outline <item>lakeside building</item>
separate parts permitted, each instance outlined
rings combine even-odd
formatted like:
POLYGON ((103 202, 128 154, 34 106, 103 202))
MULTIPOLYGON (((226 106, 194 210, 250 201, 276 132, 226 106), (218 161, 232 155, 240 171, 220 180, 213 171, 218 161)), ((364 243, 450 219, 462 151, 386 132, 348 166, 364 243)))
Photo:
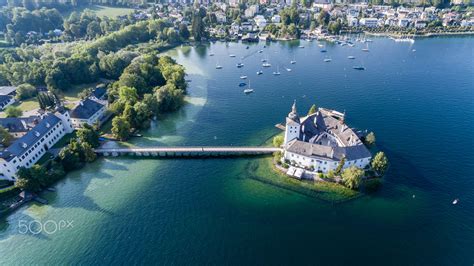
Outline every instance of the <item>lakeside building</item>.
POLYGON ((101 121, 105 114, 107 109, 105 104, 98 101, 95 101, 89 98, 87 98, 79 103, 71 112, 71 123, 74 128, 81 128, 83 124, 88 123, 86 124, 93 125, 97 122, 101 122, 101 121))
POLYGON ((31 167, 66 134, 73 132, 68 110, 60 109, 54 113, 49 113, 42 115, 37 125, 21 137, 13 142, 11 145, 4 150, 0 152, 0 179, 15 180, 15 175, 20 167, 31 167))
POLYGON ((15 102, 14 97, 9 95, 0 95, 0 111, 5 109, 7 107, 15 102))
POLYGON ((367 167, 371 161, 372 155, 362 142, 356 133, 344 123, 345 114, 336 111, 323 108, 318 108, 316 113, 300 118, 297 112, 295 102, 292 107, 291 111, 286 118, 286 123, 283 146, 284 152, 282 160, 289 162, 294 167, 306 169, 312 171, 326 173, 331 170, 335 170, 344 157, 345 162, 342 169, 352 166, 363 168, 367 167))

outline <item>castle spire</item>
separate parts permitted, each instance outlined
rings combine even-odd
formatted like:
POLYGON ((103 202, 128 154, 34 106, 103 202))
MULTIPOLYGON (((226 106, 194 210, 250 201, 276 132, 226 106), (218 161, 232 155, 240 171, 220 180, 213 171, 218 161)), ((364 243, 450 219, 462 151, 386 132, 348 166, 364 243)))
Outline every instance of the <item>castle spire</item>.
POLYGON ((291 112, 288 114, 288 118, 289 118, 296 122, 299 122, 299 118, 296 107, 296 100, 294 100, 294 103, 293 103, 291 112))

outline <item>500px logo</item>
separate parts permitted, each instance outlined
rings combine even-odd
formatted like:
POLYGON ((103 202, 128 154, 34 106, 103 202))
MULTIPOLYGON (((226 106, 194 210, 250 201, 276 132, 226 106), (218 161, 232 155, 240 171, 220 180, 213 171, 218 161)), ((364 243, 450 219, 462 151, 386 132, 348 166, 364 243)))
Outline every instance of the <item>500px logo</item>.
POLYGON ((44 232, 44 233, 49 235, 65 229, 72 229, 74 226, 72 221, 66 220, 62 220, 58 221, 52 220, 41 221, 35 220, 28 221, 24 220, 19 220, 18 225, 20 235, 21 234, 32 234, 36 235, 44 232))

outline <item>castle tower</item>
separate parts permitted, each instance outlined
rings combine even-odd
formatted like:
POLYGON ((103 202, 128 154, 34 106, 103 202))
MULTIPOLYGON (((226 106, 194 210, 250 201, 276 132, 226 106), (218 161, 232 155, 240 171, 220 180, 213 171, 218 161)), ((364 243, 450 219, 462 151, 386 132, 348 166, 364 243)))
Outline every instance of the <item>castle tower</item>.
POLYGON ((296 99, 293 104, 291 112, 288 115, 286 119, 286 123, 284 139, 284 144, 286 144, 290 141, 294 139, 299 139, 301 131, 301 128, 300 119, 297 112, 296 105, 296 99))

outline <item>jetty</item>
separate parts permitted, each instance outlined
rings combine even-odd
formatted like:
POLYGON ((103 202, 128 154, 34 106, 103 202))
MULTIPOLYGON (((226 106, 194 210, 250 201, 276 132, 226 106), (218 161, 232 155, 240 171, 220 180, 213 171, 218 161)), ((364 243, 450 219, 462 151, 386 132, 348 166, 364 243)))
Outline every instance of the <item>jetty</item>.
POLYGON ((282 150, 281 148, 252 146, 239 146, 241 147, 233 146, 191 146, 169 147, 160 146, 156 147, 135 147, 113 148, 98 148, 94 150, 97 155, 104 156, 111 156, 115 157, 120 156, 136 156, 159 157, 227 157, 250 156, 255 156, 271 154, 282 150))

